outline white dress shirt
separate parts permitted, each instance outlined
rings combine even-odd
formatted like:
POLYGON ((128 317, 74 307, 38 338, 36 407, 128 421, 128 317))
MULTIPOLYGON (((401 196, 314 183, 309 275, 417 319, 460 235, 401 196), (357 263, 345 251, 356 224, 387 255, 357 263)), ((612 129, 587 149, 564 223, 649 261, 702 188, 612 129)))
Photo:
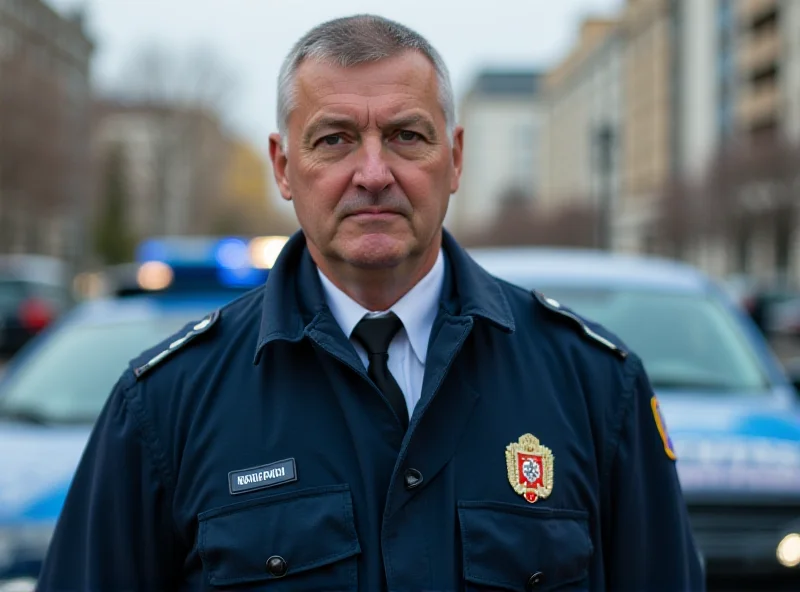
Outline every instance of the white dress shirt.
POLYGON ((403 327, 390 343, 388 364, 389 369, 403 392, 410 417, 420 398, 427 354, 428 343, 438 308, 445 275, 443 254, 440 249, 436 262, 427 275, 387 311, 369 311, 351 298, 337 287, 318 269, 328 306, 342 330, 354 346, 366 369, 368 365, 368 358, 365 350, 351 335, 360 320, 365 316, 379 316, 393 311, 402 322, 403 327))

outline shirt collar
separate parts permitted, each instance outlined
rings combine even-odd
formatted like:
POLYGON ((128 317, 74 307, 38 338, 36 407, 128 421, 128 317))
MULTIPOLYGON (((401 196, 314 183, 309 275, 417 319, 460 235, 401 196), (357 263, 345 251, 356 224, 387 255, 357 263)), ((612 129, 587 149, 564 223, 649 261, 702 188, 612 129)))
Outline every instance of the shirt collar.
POLYGON ((395 313, 402 322, 413 351, 421 363, 425 363, 430 335, 437 313, 445 276, 443 252, 441 248, 432 269, 406 294, 387 311, 369 311, 351 298, 331 282, 321 271, 317 269, 328 306, 345 335, 349 338, 359 321, 366 315, 379 315, 390 311, 395 313))
MULTIPOLYGON (((252 363, 258 364, 267 345, 278 340, 296 343, 300 341, 326 316, 338 326, 327 305, 322 285, 314 263, 306 247, 306 240, 302 230, 297 230, 285 245, 269 274, 259 302, 253 304, 260 307, 259 330, 252 363)), ((446 290, 443 290, 439 307, 451 315, 477 317, 510 334, 515 330, 515 321, 500 281, 475 262, 447 231, 443 230, 442 249, 444 253, 446 290)))

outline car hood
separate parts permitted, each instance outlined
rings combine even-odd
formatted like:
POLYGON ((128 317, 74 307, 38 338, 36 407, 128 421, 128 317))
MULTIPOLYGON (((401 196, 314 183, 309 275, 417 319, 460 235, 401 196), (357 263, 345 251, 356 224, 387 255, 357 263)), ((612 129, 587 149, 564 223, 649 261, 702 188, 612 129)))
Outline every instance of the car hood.
POLYGON ((797 404, 785 393, 777 392, 773 395, 755 394, 730 397, 697 393, 659 394, 660 405, 677 458, 676 465, 683 489, 687 494, 704 493, 787 495, 800 498, 800 415, 797 404))
POLYGON ((15 523, 51 522, 56 520, 62 508, 67 491, 89 436, 91 427, 45 427, 0 421, 0 526, 15 523))

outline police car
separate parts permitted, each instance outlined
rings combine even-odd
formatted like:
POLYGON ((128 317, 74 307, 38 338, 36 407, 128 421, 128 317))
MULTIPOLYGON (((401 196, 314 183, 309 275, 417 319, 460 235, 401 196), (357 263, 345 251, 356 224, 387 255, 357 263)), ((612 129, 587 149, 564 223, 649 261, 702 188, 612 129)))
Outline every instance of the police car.
POLYGON ((528 289, 533 289, 613 331, 642 358, 658 398, 677 458, 677 466, 700 550, 710 577, 731 576, 743 582, 751 575, 759 580, 758 589, 766 589, 767 578, 785 579, 792 590, 800 587, 800 396, 750 318, 717 283, 693 267, 669 260, 581 250, 533 248, 472 250, 472 256, 492 274, 528 289))
POLYGON ((278 237, 251 239, 226 238, 156 239, 141 244, 136 263, 113 270, 112 277, 101 284, 102 297, 83 302, 33 340, 11 361, 0 381, 0 592, 33 590, 50 537, 74 472, 94 422, 115 383, 131 358, 267 279, 267 274, 285 239, 278 237))

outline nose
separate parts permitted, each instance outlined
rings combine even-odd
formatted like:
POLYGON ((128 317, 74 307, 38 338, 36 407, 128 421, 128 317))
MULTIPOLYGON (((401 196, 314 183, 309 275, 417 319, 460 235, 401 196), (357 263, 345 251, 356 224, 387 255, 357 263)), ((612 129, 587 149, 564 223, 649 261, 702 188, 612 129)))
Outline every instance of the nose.
POLYGON ((353 178, 354 184, 360 189, 368 192, 373 195, 377 195, 388 188, 394 181, 393 175, 385 159, 383 142, 376 138, 367 138, 363 143, 359 152, 359 162, 353 178))

